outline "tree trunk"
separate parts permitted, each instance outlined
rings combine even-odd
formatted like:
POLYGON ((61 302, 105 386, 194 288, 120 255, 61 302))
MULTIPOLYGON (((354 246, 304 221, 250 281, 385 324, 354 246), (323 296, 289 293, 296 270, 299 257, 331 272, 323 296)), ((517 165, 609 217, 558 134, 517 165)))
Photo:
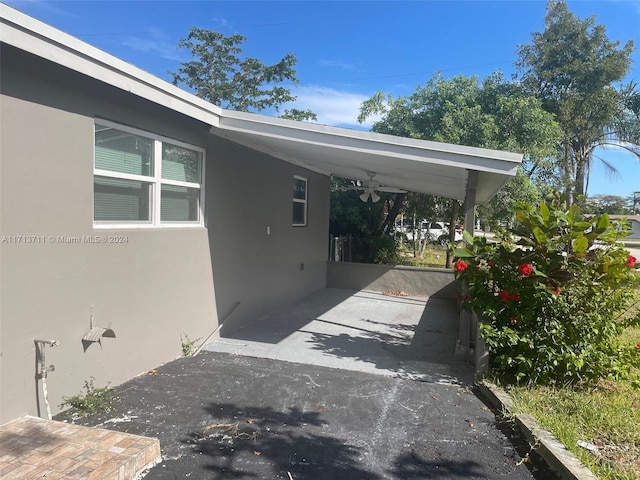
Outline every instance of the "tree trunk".
POLYGON ((586 194, 585 182, 590 163, 590 158, 587 152, 580 146, 575 153, 576 164, 574 197, 574 201, 577 201, 578 197, 586 194))
POLYGON ((565 140, 564 149, 564 172, 565 194, 566 207, 570 208, 573 202, 574 171, 574 167, 569 142, 565 140))
POLYGON ((585 182, 586 166, 584 162, 581 162, 577 164, 576 175, 575 186, 573 194, 573 201, 576 202, 579 196, 584 195, 585 191, 585 182))
POLYGON ((392 206, 382 223, 379 231, 382 233, 386 231, 390 225, 395 219, 399 213, 407 193, 396 193, 392 206))

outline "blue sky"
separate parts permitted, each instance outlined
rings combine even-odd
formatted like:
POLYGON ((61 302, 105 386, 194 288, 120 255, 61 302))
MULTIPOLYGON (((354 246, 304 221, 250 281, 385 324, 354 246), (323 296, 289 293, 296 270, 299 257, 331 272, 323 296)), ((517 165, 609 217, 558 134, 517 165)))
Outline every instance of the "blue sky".
MULTIPOLYGON (((238 33, 246 37, 244 53, 272 64, 290 52, 296 56, 299 85, 290 87, 298 99, 296 107, 316 111, 320 123, 363 129, 369 128, 356 123, 360 103, 379 91, 398 96, 407 95, 439 71, 446 77, 461 74, 483 77, 499 69, 508 77, 514 73, 517 45, 530 42, 532 32, 541 32, 544 26, 545 0, 518 0, 380 1, 252 1, 96 1, 2 0, 7 4, 166 80, 170 80, 169 71, 177 71, 181 62, 189 59, 187 52, 176 49, 179 39, 185 37, 192 26, 210 29, 229 35, 238 33)), ((594 14, 598 23, 605 26, 610 39, 624 42, 633 39, 636 46, 633 69, 627 79, 640 83, 640 0, 568 0, 569 9, 581 19, 594 14)), ((614 147, 597 153, 621 170, 619 176, 608 176, 596 160, 589 186, 589 195, 608 194, 627 196, 640 189, 640 161, 614 147)))

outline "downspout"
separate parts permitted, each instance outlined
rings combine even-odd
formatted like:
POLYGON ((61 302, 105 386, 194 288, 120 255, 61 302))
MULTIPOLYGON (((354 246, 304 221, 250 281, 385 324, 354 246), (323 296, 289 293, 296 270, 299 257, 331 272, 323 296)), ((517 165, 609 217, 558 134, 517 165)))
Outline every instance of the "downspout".
POLYGON ((47 419, 52 420, 52 414, 48 398, 47 382, 46 381, 48 372, 51 372, 55 370, 55 366, 51 365, 47 367, 45 363, 45 346, 48 345, 52 347, 60 344, 59 340, 40 340, 36 339, 34 342, 36 346, 36 359, 38 371, 36 373, 36 383, 39 378, 42 382, 43 395, 47 411, 47 419))

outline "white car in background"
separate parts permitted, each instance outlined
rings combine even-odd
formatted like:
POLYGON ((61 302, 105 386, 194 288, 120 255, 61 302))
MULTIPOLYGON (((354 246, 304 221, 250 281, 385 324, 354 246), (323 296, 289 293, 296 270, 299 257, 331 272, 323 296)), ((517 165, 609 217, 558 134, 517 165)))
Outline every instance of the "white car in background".
MULTIPOLYGON (((436 243, 440 245, 445 245, 449 240, 449 225, 442 222, 423 222, 423 229, 428 237, 429 241, 436 243)), ((454 244, 463 240, 462 227, 456 224, 454 244)))
MULTIPOLYGON (((449 229, 448 224, 441 222, 431 222, 424 220, 416 223, 416 227, 415 232, 420 239, 426 239, 431 243, 436 243, 440 245, 446 245, 449 240, 449 229)), ((410 218, 403 221, 398 219, 395 223, 395 231, 405 234, 408 240, 412 241, 414 236, 413 224, 410 218)), ((462 227, 458 225, 456 227, 454 243, 463 241, 462 227)))

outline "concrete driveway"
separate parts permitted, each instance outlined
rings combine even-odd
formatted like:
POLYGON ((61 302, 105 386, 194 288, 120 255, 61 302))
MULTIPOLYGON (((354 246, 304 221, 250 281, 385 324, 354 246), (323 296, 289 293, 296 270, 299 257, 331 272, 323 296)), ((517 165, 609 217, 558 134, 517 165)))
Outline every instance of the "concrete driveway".
POLYGON ((327 288, 316 292, 302 300, 247 324, 206 346, 204 350, 295 362, 313 365, 440 383, 466 384, 473 379, 473 373, 468 362, 454 354, 457 339, 458 315, 455 304, 451 299, 402 296, 352 290, 327 288))
POLYGON ((454 305, 450 301, 401 297, 342 290, 323 290, 288 308, 265 317, 212 344, 198 356, 178 359, 119 386, 118 400, 110 414, 84 419, 80 422, 159 438, 164 461, 149 471, 146 479, 333 479, 552 479, 553 475, 539 464, 520 461, 529 451, 528 445, 523 445, 470 388, 471 366, 453 355, 457 324, 454 305))

